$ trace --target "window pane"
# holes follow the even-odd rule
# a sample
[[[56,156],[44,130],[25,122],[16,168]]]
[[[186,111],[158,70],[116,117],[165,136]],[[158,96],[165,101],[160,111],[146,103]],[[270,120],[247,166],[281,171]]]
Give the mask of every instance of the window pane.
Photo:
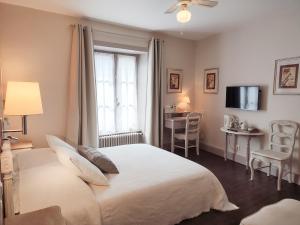
[[[120,132],[124,132],[128,131],[137,130],[138,125],[137,120],[137,85],[136,56],[118,55],[117,58],[117,107],[116,111],[117,131]]]
[[[96,76],[97,90],[98,112],[98,125],[100,134],[105,134],[112,133],[116,132],[115,125],[115,99],[114,76],[114,67],[115,69],[114,60],[114,55],[112,54],[95,52],[95,66]]]

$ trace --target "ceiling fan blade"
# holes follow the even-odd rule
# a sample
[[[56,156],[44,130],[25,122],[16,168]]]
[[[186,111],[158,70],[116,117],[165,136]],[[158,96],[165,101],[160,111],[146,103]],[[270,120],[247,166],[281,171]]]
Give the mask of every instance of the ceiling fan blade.
[[[205,6],[209,7],[213,7],[217,5],[218,3],[217,1],[203,0],[192,0],[191,3],[193,4]]]
[[[177,9],[179,4],[178,3],[174,3],[169,9],[165,11],[165,14],[169,14],[175,12]]]

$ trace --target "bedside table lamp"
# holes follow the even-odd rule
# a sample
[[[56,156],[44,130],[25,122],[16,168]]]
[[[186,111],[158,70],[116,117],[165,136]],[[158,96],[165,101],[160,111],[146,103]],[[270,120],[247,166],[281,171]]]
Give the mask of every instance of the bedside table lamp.
[[[184,101],[186,105],[185,111],[186,109],[187,113],[190,109],[190,105],[191,101],[190,103],[190,98],[187,96],[184,97]]]
[[[6,95],[4,109],[4,116],[22,116],[22,129],[18,130],[3,130],[4,133],[17,132],[22,132],[23,134],[27,134],[27,116],[30,115],[42,114],[43,112],[41,97],[40,92],[39,83],[35,82],[8,82],[7,85]]]

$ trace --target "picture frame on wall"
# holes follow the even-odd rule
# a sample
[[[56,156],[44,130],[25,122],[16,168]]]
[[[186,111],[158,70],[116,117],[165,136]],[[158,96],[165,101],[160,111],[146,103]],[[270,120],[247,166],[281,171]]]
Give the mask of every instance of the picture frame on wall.
[[[212,68],[208,69],[205,69],[204,72],[204,93],[212,94],[216,94],[218,93],[219,83],[219,69],[217,68]]]
[[[293,58],[289,58],[279,59],[275,61],[275,71],[274,75],[273,94],[276,95],[300,95],[300,73],[299,69],[300,61],[300,57],[291,57]]]
[[[179,69],[167,69],[167,75],[168,79],[167,90],[168,93],[181,93],[182,91],[182,86],[183,70]]]

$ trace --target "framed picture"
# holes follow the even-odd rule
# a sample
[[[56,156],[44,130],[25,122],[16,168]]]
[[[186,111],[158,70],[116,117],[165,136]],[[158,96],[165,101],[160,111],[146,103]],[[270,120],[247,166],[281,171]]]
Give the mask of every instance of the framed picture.
[[[168,93],[181,93],[182,91],[182,82],[183,70],[177,69],[168,69],[167,71],[168,79],[168,83],[167,87]]]
[[[219,77],[219,69],[217,68],[213,68],[209,69],[206,69],[204,72],[204,93],[209,93],[216,94],[218,93]]]
[[[300,57],[292,57],[294,58],[290,58],[280,59],[275,61],[275,73],[274,78],[273,93],[276,94],[289,95],[293,95],[300,94],[300,84],[299,71]]]

